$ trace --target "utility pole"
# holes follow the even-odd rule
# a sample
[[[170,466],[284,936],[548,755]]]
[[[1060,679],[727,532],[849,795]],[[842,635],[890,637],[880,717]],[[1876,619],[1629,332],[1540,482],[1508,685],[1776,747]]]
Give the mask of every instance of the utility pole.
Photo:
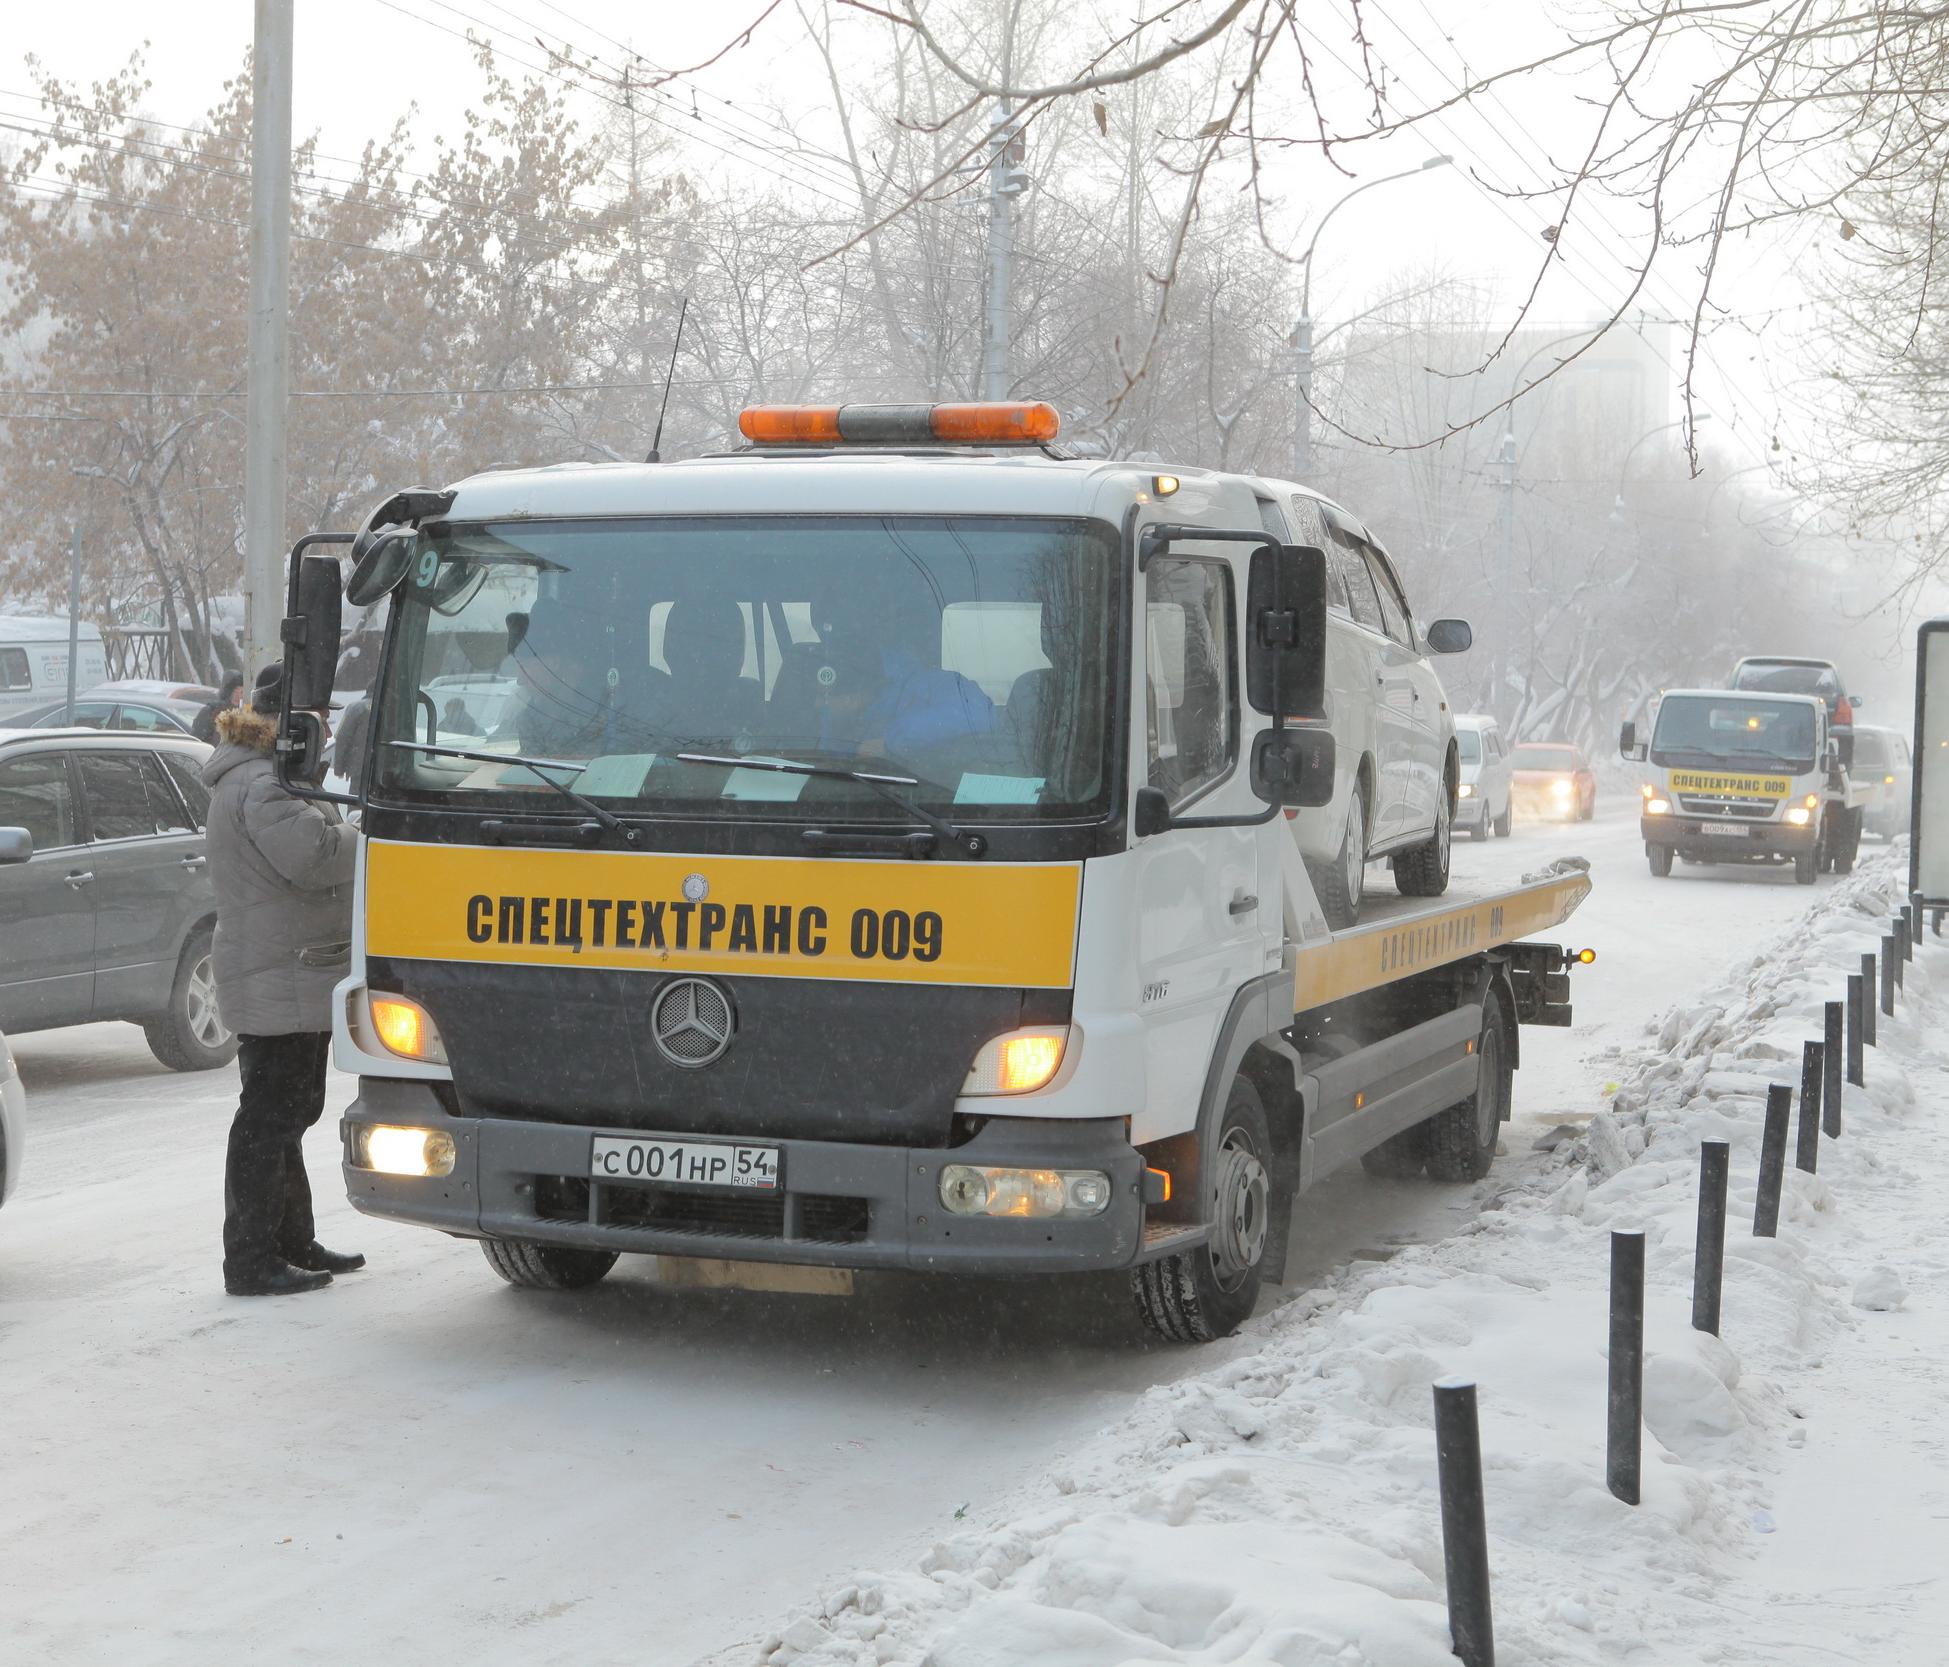
[[[1503,437],[1500,460],[1502,466],[1499,549],[1497,567],[1498,646],[1493,664],[1495,681],[1489,704],[1490,712],[1497,713],[1504,697],[1513,641],[1513,554],[1517,457],[1517,444],[1512,427]]]
[[[1013,199],[1026,191],[1030,179],[1020,164],[1025,156],[1025,144],[1004,102],[994,108],[989,171],[989,269],[981,367],[981,397],[988,400],[1006,400],[1010,390],[1010,289],[1013,242]]]
[[[293,0],[255,0],[251,158],[251,221],[247,385],[247,436],[244,529],[244,589],[246,610],[244,656],[246,687],[262,665],[281,658],[280,624],[284,611],[288,383],[288,289],[293,57]]]
[[[78,524],[71,529],[71,563],[70,567],[68,651],[65,722],[73,723],[77,691],[79,648],[79,618],[81,587],[81,537]]]
[[[1296,393],[1293,460],[1294,480],[1305,483],[1312,470],[1311,424],[1312,406],[1311,402],[1313,365],[1313,320],[1303,313],[1295,325],[1291,340],[1294,352]]]

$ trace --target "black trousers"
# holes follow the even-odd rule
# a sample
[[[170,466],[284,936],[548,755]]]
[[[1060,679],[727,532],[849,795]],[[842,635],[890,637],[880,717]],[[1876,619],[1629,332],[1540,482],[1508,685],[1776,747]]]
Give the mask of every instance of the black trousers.
[[[225,1183],[224,1264],[226,1276],[249,1275],[301,1254],[315,1237],[311,1196],[301,1149],[302,1136],[319,1120],[324,1109],[330,1038],[329,1032],[239,1037],[240,1103],[229,1134]]]

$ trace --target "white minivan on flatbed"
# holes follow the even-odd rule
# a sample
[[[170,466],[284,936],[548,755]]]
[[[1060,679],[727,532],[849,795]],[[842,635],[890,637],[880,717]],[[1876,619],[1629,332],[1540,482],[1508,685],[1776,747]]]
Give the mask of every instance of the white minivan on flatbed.
[[[1545,940],[1589,890],[1580,864],[1471,896],[1394,902],[1363,927],[1334,931],[1323,917],[1294,828],[1342,789],[1337,730],[1358,697],[1350,687],[1319,723],[1332,651],[1327,554],[1266,509],[1290,495],[1255,477],[1065,457],[1048,406],[765,408],[744,413],[748,451],[678,463],[502,471],[390,499],[359,534],[304,541],[293,560],[283,755],[294,783],[312,777],[336,654],[343,554],[352,603],[392,599],[365,760],[354,938],[334,1017],[334,1058],[360,1085],[341,1123],[347,1193],[362,1211],[477,1239],[503,1279],[554,1290],[594,1283],[625,1253],[649,1253],[720,1281],[835,1283],[862,1269],[1018,1274],[1125,1270],[1147,1323],[1184,1341],[1230,1332],[1283,1270],[1295,1199],[1344,1162],[1459,1183],[1486,1173],[1508,1112],[1521,1023],[1567,1024],[1569,950]],[[434,697],[455,677],[517,683],[492,727]]]

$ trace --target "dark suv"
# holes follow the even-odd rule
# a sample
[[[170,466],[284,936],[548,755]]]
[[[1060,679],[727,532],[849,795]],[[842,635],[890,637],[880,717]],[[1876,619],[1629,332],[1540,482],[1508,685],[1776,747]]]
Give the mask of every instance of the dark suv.
[[[216,913],[202,833],[210,799],[198,774],[211,749],[190,739],[84,730],[0,730],[0,827],[24,828],[33,842],[29,858],[0,866],[0,1030],[14,1033],[105,1020],[140,1023],[155,1057],[176,1071],[214,1068],[233,1059],[238,1044],[218,1013],[210,955]]]

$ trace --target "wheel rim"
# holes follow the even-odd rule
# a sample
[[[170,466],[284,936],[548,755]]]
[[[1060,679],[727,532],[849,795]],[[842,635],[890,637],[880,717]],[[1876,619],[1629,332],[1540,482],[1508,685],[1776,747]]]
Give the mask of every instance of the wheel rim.
[[[212,956],[206,953],[192,965],[186,984],[186,1013],[187,1027],[198,1043],[207,1048],[220,1047],[228,1041],[231,1034],[223,1023],[218,1006]]]
[[[1476,1132],[1479,1145],[1485,1146],[1496,1137],[1501,1117],[1501,1072],[1500,1061],[1501,1041],[1499,1027],[1492,1024],[1484,1032],[1479,1043],[1480,1074],[1476,1103]]]
[[[1215,1277],[1222,1291],[1236,1291],[1257,1267],[1264,1250],[1267,1233],[1269,1183],[1267,1173],[1246,1130],[1234,1127],[1228,1131],[1219,1152],[1211,1248]]]
[[[1365,865],[1364,834],[1364,802],[1357,787],[1350,802],[1343,858],[1343,883],[1350,905],[1358,904],[1363,894]]]
[[[1447,872],[1450,860],[1451,828],[1449,818],[1445,815],[1438,813],[1437,817],[1435,838],[1438,871],[1443,874]]]

